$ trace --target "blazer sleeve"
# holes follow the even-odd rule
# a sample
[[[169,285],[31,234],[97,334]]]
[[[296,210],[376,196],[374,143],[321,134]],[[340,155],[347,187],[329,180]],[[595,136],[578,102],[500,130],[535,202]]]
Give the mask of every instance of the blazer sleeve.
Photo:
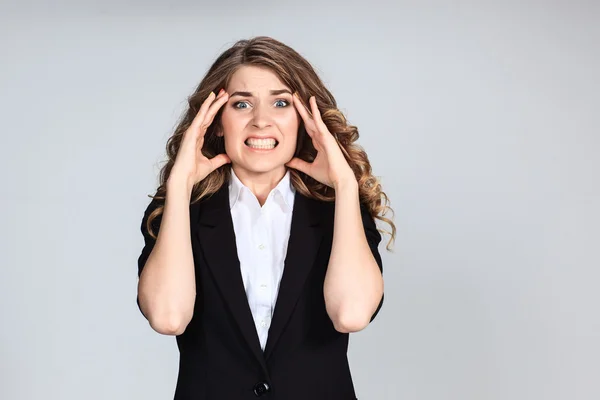
[[[380,270],[383,275],[383,265],[382,261],[381,256],[378,250],[378,246],[382,238],[380,233],[377,229],[376,224],[374,218],[370,214],[367,207],[363,204],[361,204],[361,213],[363,225],[365,230],[366,238],[372,253],[378,265]],[[375,318],[379,312],[383,304],[384,299],[384,295],[382,292],[382,296],[379,304],[376,310],[369,321],[372,322]]]
[[[150,215],[154,210],[163,204],[163,200],[153,199],[152,200],[144,212],[140,228],[144,240],[144,244],[137,261],[138,267],[138,278],[140,277],[143,269],[156,241],[150,234],[146,227],[147,222]],[[152,221],[152,226],[154,234],[157,235],[159,230],[162,218],[162,213]],[[139,296],[136,300],[139,309],[142,313],[139,301]]]

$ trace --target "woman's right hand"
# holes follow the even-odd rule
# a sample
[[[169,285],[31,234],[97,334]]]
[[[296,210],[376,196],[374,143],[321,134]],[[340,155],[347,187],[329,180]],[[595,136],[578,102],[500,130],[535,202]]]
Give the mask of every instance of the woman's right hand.
[[[204,136],[219,109],[228,101],[228,94],[222,89],[217,97],[213,92],[206,98],[190,126],[185,132],[172,169],[168,180],[177,184],[185,184],[190,193],[195,184],[203,179],[216,169],[231,161],[226,154],[220,154],[210,159],[203,155],[201,151],[204,143]]]

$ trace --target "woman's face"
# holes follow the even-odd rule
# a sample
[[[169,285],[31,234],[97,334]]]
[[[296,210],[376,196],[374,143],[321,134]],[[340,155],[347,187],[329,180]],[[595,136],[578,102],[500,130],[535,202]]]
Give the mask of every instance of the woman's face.
[[[283,83],[275,73],[266,68],[254,66],[242,66],[233,75],[226,89],[230,99],[223,107],[221,118],[226,151],[236,171],[249,175],[285,171],[284,164],[291,160],[295,152],[300,118],[294,106],[291,89]]]

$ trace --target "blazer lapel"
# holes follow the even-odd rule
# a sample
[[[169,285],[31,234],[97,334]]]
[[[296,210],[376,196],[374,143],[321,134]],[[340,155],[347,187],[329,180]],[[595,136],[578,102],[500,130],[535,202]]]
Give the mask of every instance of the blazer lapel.
[[[197,235],[207,264],[231,312],[252,352],[267,374],[267,369],[260,343],[246,295],[240,270],[240,263],[238,257],[234,229],[229,206],[228,185],[225,183],[220,190],[204,201],[202,206],[198,213],[198,224]]]
[[[323,235],[320,225],[321,210],[319,202],[308,198],[296,192],[294,203],[290,234],[284,268],[277,299],[264,353],[266,360],[270,356],[291,315],[314,263]]]

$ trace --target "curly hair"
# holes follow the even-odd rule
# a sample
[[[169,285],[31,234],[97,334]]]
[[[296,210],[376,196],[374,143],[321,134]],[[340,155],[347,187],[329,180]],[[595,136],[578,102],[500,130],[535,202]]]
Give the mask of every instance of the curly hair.
[[[227,86],[234,73],[242,66],[251,65],[269,68],[287,85],[300,96],[301,101],[306,105],[310,96],[315,96],[323,121],[338,143],[358,182],[360,202],[366,206],[371,216],[388,224],[392,231],[379,230],[390,235],[386,248],[390,250],[397,231],[392,220],[386,217],[387,212],[391,210],[388,197],[382,190],[380,182],[373,174],[367,154],[356,142],[359,136],[357,127],[349,124],[343,114],[337,107],[335,98],[325,86],[309,62],[292,48],[270,37],[260,36],[245,40],[240,40],[218,56],[188,100],[188,108],[182,116],[172,136],[168,139],[166,149],[168,159],[160,173],[160,184],[153,199],[162,200],[162,204],[152,211],[148,217],[146,228],[152,237],[156,239],[156,235],[153,231],[152,221],[163,213],[166,194],[166,183],[174,164],[184,134],[209,94]],[[294,169],[290,169],[292,184],[302,195],[322,201],[331,202],[335,200],[335,193],[333,189]],[[231,172],[231,164],[225,164],[196,184],[192,190],[192,204],[216,192],[229,180]],[[224,138],[216,134],[222,129],[220,109],[206,132],[202,152],[208,159],[225,152]],[[299,129],[295,156],[307,162],[313,162],[317,153],[301,121]]]

